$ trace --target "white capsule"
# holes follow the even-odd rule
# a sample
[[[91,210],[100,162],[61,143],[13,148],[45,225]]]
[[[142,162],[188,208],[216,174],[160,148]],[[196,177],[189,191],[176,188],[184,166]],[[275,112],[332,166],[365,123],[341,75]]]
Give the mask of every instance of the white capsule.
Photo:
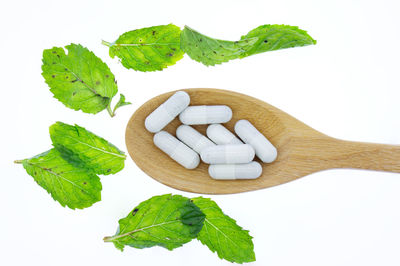
[[[205,148],[201,153],[201,158],[205,163],[212,164],[233,164],[248,163],[254,159],[255,153],[254,149],[250,145],[246,144],[231,144],[229,145],[218,145],[211,147]]]
[[[220,164],[210,165],[208,169],[209,175],[214,179],[228,180],[243,179],[255,179],[259,177],[262,173],[262,169],[261,165],[257,162],[253,162],[248,163],[244,164]]]
[[[198,154],[176,138],[167,132],[165,131],[160,131],[154,135],[153,140],[154,144],[178,163],[188,169],[192,169],[196,168],[199,164],[200,160]]]
[[[161,130],[168,124],[177,116],[189,105],[190,101],[190,97],[186,92],[182,91],[178,91],[169,98],[149,115],[147,117],[145,120],[145,126],[147,130],[153,133],[159,132]]]
[[[236,136],[222,125],[220,124],[213,124],[209,126],[208,127],[206,133],[208,137],[209,138],[215,143],[220,145],[231,144],[243,144]]]
[[[190,126],[186,125],[182,125],[177,128],[176,133],[177,138],[195,151],[200,154],[203,149],[211,146],[215,146],[215,143],[214,143],[206,137]]]
[[[268,139],[257,130],[249,121],[245,120],[239,120],[235,125],[235,131],[238,136],[246,143],[251,145],[255,150],[256,154],[259,159],[265,163],[271,163],[276,159],[277,155],[277,149],[270,143]]]
[[[191,125],[209,124],[218,123],[225,123],[229,121],[232,117],[232,110],[228,106],[222,105],[211,105],[209,106],[205,105],[200,106],[190,106],[185,109],[179,116],[180,121],[184,124]]]

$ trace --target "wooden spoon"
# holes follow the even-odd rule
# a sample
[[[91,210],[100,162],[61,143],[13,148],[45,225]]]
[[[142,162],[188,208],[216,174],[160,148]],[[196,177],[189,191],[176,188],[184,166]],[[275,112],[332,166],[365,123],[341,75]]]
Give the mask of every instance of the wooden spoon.
[[[212,89],[184,89],[190,96],[192,105],[229,105],[233,112],[233,119],[224,125],[233,132],[234,124],[241,119],[247,119],[263,134],[268,138],[278,151],[278,156],[276,161],[270,164],[263,163],[263,174],[256,180],[245,180],[221,181],[210,178],[208,174],[208,165],[200,163],[199,167],[193,170],[188,170],[176,163],[153,144],[153,134],[147,131],[144,126],[144,120],[149,114],[175,92],[169,92],[153,98],[141,106],[132,116],[127,126],[126,133],[126,143],[129,154],[138,166],[146,173],[161,183],[180,190],[205,194],[228,194],[256,190],[270,187],[285,183],[318,171],[334,168],[354,168],[389,171],[400,173],[400,146],[345,141],[329,137],[315,130],[280,110],[258,99],[231,91]],[[176,118],[163,129],[174,135],[180,121]],[[205,135],[207,125],[193,127]]]

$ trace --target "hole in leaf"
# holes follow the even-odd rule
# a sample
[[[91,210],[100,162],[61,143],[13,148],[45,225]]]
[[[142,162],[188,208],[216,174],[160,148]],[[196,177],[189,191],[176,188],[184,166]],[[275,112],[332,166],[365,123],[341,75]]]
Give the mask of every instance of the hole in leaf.
[[[132,216],[133,216],[137,213],[139,209],[135,208],[132,212]]]

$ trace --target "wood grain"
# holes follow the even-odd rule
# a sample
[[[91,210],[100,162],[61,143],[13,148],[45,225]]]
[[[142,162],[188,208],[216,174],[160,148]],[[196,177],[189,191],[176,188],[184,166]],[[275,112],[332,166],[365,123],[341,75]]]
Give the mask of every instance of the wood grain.
[[[147,131],[144,126],[144,120],[149,114],[176,91],[169,92],[153,98],[141,106],[133,115],[128,123],[126,130],[126,143],[129,154],[136,164],[151,177],[164,184],[183,191],[206,194],[225,194],[249,191],[270,187],[285,183],[315,172],[332,168],[355,168],[388,171],[400,173],[400,146],[379,144],[352,142],[335,139],[327,136],[315,130],[280,110],[262,101],[252,97],[230,91],[213,89],[184,89],[191,97],[191,105],[211,105],[222,104],[230,106],[233,112],[233,119],[224,125],[233,132],[234,123],[241,119],[247,119],[262,133],[268,138],[278,151],[278,156],[276,161],[270,164],[262,163],[263,171],[261,178],[253,180],[220,181],[210,178],[208,174],[208,165],[200,163],[199,167],[193,170],[187,170],[171,159],[153,144],[153,134]],[[174,135],[180,122],[176,117],[164,130]],[[204,135],[207,126],[193,126]]]

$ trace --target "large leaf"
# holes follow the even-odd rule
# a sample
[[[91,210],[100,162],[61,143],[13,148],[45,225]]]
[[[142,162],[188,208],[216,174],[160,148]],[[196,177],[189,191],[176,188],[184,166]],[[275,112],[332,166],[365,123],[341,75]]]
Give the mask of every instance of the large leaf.
[[[247,40],[256,38],[257,40],[252,46],[252,47],[242,54],[241,57],[245,57],[251,55],[261,53],[268,51],[284,49],[288,48],[299,47],[316,44],[316,41],[305,31],[300,29],[296,26],[282,25],[262,25],[252,30],[247,34],[241,37],[241,40]]]
[[[192,29],[187,26],[186,25],[181,34],[181,46],[184,51],[194,60],[202,63],[207,66],[211,66],[225,62],[234,59],[238,58],[244,53],[251,48],[251,47],[257,40],[257,38],[248,38],[244,40],[236,41],[228,41],[215,39],[202,34]]]
[[[68,54],[66,55],[64,49],[59,47],[43,50],[43,56],[42,75],[44,78],[55,98],[62,102],[66,106],[75,110],[82,110],[83,112],[95,114],[105,109],[109,104],[112,98],[117,92],[117,85],[114,76],[106,64],[99,58],[86,48],[78,44],[71,44],[67,46]]]
[[[55,148],[60,151],[64,159],[78,167],[82,167],[93,170],[97,174],[102,174],[106,175],[111,174],[115,174],[124,168],[124,161],[127,156],[115,146],[104,139],[77,125],[73,126],[61,122],[57,122],[51,126],[49,130],[52,141]]]
[[[161,70],[169,66],[174,64],[183,57],[183,52],[180,47],[180,28],[172,24],[164,25],[139,29],[127,32],[123,34],[113,43],[103,41],[103,44],[109,47],[109,55],[113,58],[116,56],[120,58],[123,65],[127,68],[142,71],[154,71]]]
[[[101,199],[101,192],[102,186],[100,182],[99,177],[87,169],[76,167],[67,162],[62,158],[57,150],[53,149],[38,155],[32,158],[15,162],[22,163],[28,174],[32,176],[36,182],[48,192],[57,201],[63,206],[67,206],[72,209],[82,209],[90,206]]]
[[[207,245],[210,250],[217,253],[220,258],[233,262],[239,263],[255,261],[254,246],[252,240],[252,238],[247,230],[243,230],[240,226],[237,225],[235,220],[224,214],[215,202],[207,198],[198,197],[192,199],[194,204],[200,208],[200,209],[206,216],[203,227],[197,237],[204,245]]]
[[[119,220],[119,227],[117,233],[113,236],[105,237],[104,241],[109,242],[113,242],[118,249],[123,250],[125,245],[137,248],[144,248],[156,246],[160,246],[170,250],[179,247],[195,238],[198,233],[202,228],[204,219],[204,215],[197,206],[192,203],[188,198],[178,195],[165,194],[167,195],[155,196],[141,203],[129,213],[127,217]]]
[[[208,66],[222,63],[231,60],[269,51],[315,44],[316,42],[312,37],[308,35],[306,31],[299,29],[298,27],[285,25],[263,25],[251,31],[246,35],[242,36],[239,41],[228,41],[215,39],[202,34],[186,26],[181,34],[181,48],[194,60],[202,63]]]

